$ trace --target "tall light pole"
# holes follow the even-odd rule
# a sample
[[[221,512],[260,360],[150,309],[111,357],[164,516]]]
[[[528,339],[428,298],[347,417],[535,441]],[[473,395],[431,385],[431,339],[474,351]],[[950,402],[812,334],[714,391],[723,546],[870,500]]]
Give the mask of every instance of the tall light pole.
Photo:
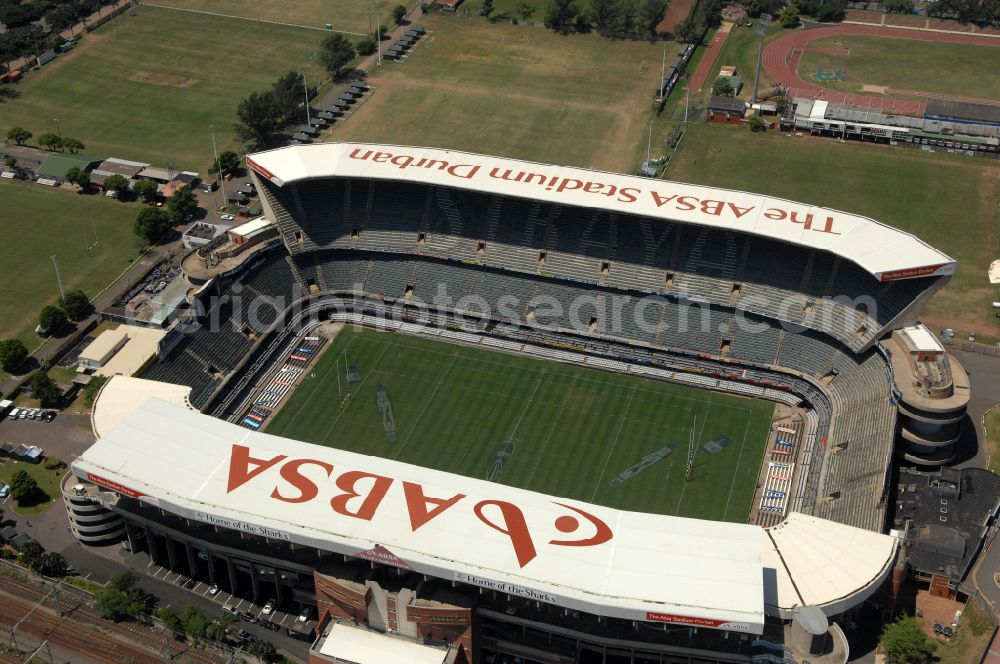
[[[60,274],[59,267],[57,262],[56,255],[51,255],[51,259],[53,263],[54,267],[61,298],[65,299],[64,298],[64,292]]]
[[[375,33],[377,45],[377,66],[381,66],[382,62],[381,47],[381,32],[378,15],[378,3],[374,2],[375,26]]]
[[[309,103],[309,98],[308,89],[307,85],[305,71],[302,75],[304,89],[305,105],[307,120],[307,125],[311,127],[311,123]]]
[[[218,176],[223,197],[223,206],[227,205],[227,200],[225,188],[225,182],[221,172],[221,166],[218,155],[214,130],[214,124],[210,125],[210,129],[212,137],[213,147]]]
[[[55,118],[53,119],[56,125],[57,129],[57,133],[61,142],[62,139],[61,128],[60,129],[59,118]]]
[[[648,138],[647,145],[647,154],[646,165],[648,166],[649,164],[651,148],[651,135],[653,122],[655,121],[655,117],[649,124]]]
[[[765,37],[772,17],[767,12],[760,15],[758,27],[760,38],[760,43],[756,67],[755,77],[751,104],[756,104],[757,100],[758,88],[764,42]]]

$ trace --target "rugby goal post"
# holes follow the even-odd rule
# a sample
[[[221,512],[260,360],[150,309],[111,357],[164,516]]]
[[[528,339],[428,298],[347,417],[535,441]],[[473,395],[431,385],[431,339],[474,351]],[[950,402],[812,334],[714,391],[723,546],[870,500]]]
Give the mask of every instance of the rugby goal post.
[[[648,69],[648,64],[646,60],[644,60],[640,63],[639,68],[639,73],[641,74],[645,73]]]

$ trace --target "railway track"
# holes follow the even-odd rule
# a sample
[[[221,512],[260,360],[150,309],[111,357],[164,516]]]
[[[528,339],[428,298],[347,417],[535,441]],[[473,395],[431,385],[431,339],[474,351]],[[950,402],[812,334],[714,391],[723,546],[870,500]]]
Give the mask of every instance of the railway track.
[[[137,664],[156,663],[177,660],[179,655],[184,656],[179,660],[216,664],[227,661],[223,655],[214,655],[207,651],[191,649],[171,637],[156,633],[131,623],[113,623],[107,621],[89,607],[84,594],[66,591],[50,594],[48,590],[4,576],[0,576],[0,624],[10,627],[18,622],[40,601],[45,610],[36,609],[30,619],[21,623],[17,630],[48,640],[52,643],[107,664]],[[49,611],[56,611],[59,615],[54,617]],[[6,660],[0,658],[0,664],[6,664]],[[144,647],[131,645],[141,643]]]

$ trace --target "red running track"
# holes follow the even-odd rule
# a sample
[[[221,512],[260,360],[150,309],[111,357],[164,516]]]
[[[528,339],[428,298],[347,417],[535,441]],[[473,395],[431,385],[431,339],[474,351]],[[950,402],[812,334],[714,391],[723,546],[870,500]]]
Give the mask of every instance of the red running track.
[[[841,25],[789,32],[769,44],[764,50],[763,63],[765,70],[774,80],[787,88],[789,95],[827,100],[836,103],[849,103],[853,105],[866,106],[906,115],[922,116],[926,106],[925,102],[838,92],[818,85],[800,77],[797,71],[802,52],[807,49],[808,43],[815,40],[845,36],[868,36],[1000,47],[1000,38],[980,35],[947,33],[900,28],[865,25],[841,24]]]

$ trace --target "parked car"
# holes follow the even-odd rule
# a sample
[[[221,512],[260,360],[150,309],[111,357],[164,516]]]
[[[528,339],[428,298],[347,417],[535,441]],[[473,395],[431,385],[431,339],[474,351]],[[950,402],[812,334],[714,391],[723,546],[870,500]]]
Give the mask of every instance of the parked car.
[[[0,499],[5,498],[9,495],[10,490],[10,486],[6,483],[0,483],[3,486],[0,486]]]
[[[29,411],[30,409],[26,408],[22,409],[19,415],[19,419],[27,419],[29,416]]]
[[[310,606],[303,606],[301,611],[297,618],[297,622],[307,622],[311,618],[312,614],[312,610]]]
[[[242,615],[242,620],[251,624],[255,624],[259,622],[259,618],[250,612],[248,611]]]
[[[276,598],[269,598],[264,606],[262,613],[265,615],[270,615],[274,611],[276,604]]]
[[[238,610],[233,605],[229,604],[222,605],[222,611],[234,615],[239,615]]]
[[[209,587],[208,591],[208,595],[212,596],[216,595],[219,591],[219,588],[217,584],[213,584]]]
[[[57,416],[57,411],[53,410],[47,410],[44,414],[42,419],[48,423],[52,422]]]
[[[263,627],[272,631],[280,631],[280,625],[270,620],[265,619],[261,619],[259,624]]]
[[[21,413],[23,409],[15,407],[10,412],[8,416],[10,420],[14,420],[19,419]]]
[[[220,219],[228,221],[233,220],[235,219],[234,215],[230,214],[224,214],[220,216]]]
[[[252,640],[253,636],[245,630],[241,629],[237,633],[237,637],[241,642],[246,643]]]

